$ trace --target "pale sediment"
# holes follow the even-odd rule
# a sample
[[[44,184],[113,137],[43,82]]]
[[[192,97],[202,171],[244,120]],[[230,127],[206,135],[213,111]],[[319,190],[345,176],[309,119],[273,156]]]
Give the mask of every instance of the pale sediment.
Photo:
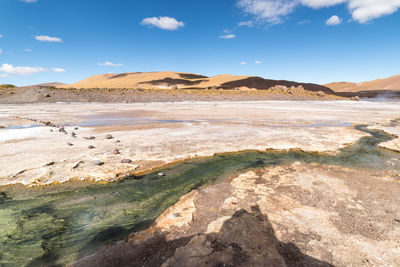
[[[40,185],[77,179],[113,181],[125,175],[191,157],[208,156],[218,153],[240,151],[251,149],[263,151],[267,149],[291,149],[296,148],[308,151],[335,153],[341,148],[358,140],[367,134],[351,128],[352,124],[386,122],[396,118],[400,112],[399,105],[372,103],[338,102],[287,102],[267,101],[265,102],[246,102],[224,103],[214,102],[182,103],[116,104],[73,104],[11,105],[2,106],[0,122],[6,126],[11,126],[17,129],[0,129],[0,185],[19,183],[30,185]],[[33,125],[33,121],[24,121],[11,119],[16,116],[65,125],[66,134],[56,128]],[[113,134],[114,139],[104,139],[107,133]],[[123,159],[133,160],[130,164],[122,163]],[[96,160],[105,163],[101,166],[94,164]],[[24,129],[18,129],[19,125],[31,126]],[[95,139],[88,140],[83,137],[95,136]],[[119,154],[112,153],[118,148]],[[76,138],[70,135],[76,132]],[[79,130],[74,129],[78,124]]]

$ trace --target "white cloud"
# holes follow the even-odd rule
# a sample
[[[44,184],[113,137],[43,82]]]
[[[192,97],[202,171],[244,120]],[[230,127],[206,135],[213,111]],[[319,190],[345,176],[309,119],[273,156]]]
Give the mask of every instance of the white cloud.
[[[223,35],[219,36],[219,38],[224,39],[232,39],[236,38],[236,35],[234,34],[226,34],[228,35]]]
[[[243,21],[241,22],[240,23],[239,21],[238,26],[242,26],[253,27],[254,25],[252,21]]]
[[[48,42],[62,42],[62,39],[57,37],[53,37],[44,35],[38,35],[40,36],[35,36],[35,39],[39,41]]]
[[[286,16],[294,12],[295,8],[301,5],[315,9],[325,8],[341,4],[346,4],[354,20],[360,23],[365,23],[377,18],[394,13],[400,8],[400,0],[237,0],[237,6],[243,10],[245,14],[252,16],[252,20],[249,22],[243,22],[239,23],[239,26],[253,25],[255,23],[264,23],[273,24],[282,23]]]
[[[37,0],[19,0],[26,3],[33,3],[37,2]]]
[[[27,48],[26,47],[25,52],[32,52],[32,49]]]
[[[0,77],[3,78],[9,77],[8,76],[8,75],[4,73],[0,73]]]
[[[300,21],[296,24],[298,25],[302,25],[311,23],[311,21],[309,20],[304,20]]]
[[[180,22],[175,19],[175,18],[163,16],[161,17],[156,17],[146,18],[141,21],[141,24],[144,25],[154,26],[155,27],[166,30],[176,30],[180,28],[180,27],[184,27],[184,22]]]
[[[46,69],[41,67],[28,67],[18,66],[14,67],[13,65],[7,64],[2,64],[2,66],[0,68],[0,72],[2,72],[6,74],[26,75],[29,75],[37,73],[46,71]]]
[[[2,48],[1,50],[0,48],[0,54],[4,53],[3,52]]]
[[[301,4],[302,4],[305,6],[310,7],[316,9],[321,8],[328,7],[347,2],[349,0],[301,0]],[[379,1],[381,0],[377,0]]]
[[[348,7],[352,14],[352,18],[360,23],[365,23],[371,20],[378,18],[382,16],[391,14],[397,11],[400,7],[400,0],[350,0]]]
[[[244,10],[246,14],[254,16],[256,22],[261,23],[266,22],[270,24],[275,24],[283,22],[283,17],[293,12],[298,3],[297,4],[297,0],[238,0],[237,5]]]
[[[248,63],[244,62],[241,62],[240,65],[246,65]]]
[[[325,24],[329,26],[331,26],[338,25],[342,23],[342,19],[337,16],[338,15],[334,15],[332,16],[327,20],[326,20]]]
[[[0,34],[0,38],[4,37],[2,36],[4,35]]]
[[[62,68],[52,68],[52,71],[55,72],[59,73],[66,72],[66,70]]]
[[[256,64],[261,64],[261,61],[257,60],[253,62]]]
[[[119,67],[124,65],[120,63],[113,63],[109,61],[107,61],[103,63],[98,63],[99,66],[104,66]]]

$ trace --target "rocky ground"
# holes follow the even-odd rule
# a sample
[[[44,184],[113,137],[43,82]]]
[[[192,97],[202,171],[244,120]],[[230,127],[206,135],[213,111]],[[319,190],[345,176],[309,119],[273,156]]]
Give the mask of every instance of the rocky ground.
[[[400,261],[400,204],[397,200],[400,189],[400,173],[370,172],[323,165],[295,163],[287,166],[270,167],[248,172],[228,180],[222,183],[191,192],[162,214],[152,227],[145,231],[133,234],[126,240],[111,245],[91,256],[86,257],[76,262],[73,266],[318,266],[397,266]]]
[[[200,90],[150,89],[61,89],[42,87],[34,87],[0,88],[0,103],[5,104],[40,103],[73,102],[95,102],[118,103],[168,102],[193,101],[244,101],[267,100],[336,100],[345,98],[318,92],[307,91],[301,88],[297,89],[295,88],[291,89],[281,86],[277,86],[267,90],[208,90],[202,89]]]

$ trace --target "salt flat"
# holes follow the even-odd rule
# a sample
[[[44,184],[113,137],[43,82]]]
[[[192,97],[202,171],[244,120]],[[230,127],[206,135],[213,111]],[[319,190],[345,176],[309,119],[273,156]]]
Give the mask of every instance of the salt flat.
[[[0,185],[19,183],[30,185],[51,183],[57,181],[62,182],[72,179],[84,179],[112,181],[127,174],[159,166],[171,162],[197,156],[209,156],[219,152],[229,152],[245,150],[286,149],[298,148],[307,151],[314,151],[332,153],[366,135],[366,133],[355,130],[352,126],[356,124],[368,124],[375,128],[383,129],[393,134],[398,133],[400,127],[390,122],[400,117],[400,105],[396,103],[381,102],[319,101],[262,101],[258,102],[196,102],[162,103],[111,104],[95,103],[67,103],[12,105],[0,105],[0,134]],[[67,133],[59,132],[59,128],[45,126],[40,121],[64,126]],[[399,143],[399,139],[390,141],[390,148],[395,150]],[[100,166],[94,165],[94,159],[105,163]],[[121,159],[131,159],[131,163],[121,163]],[[105,134],[111,134],[114,139],[106,139]],[[83,137],[95,136],[95,139],[88,140]],[[70,135],[76,132],[76,138]],[[117,149],[119,154],[112,153]],[[89,149],[89,144],[95,148]]]

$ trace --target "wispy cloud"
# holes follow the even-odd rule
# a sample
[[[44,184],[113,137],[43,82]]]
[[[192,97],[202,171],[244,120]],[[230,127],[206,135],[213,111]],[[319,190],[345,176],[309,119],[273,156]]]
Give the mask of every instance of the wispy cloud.
[[[238,25],[239,26],[243,27],[244,26],[249,27],[253,27],[254,25],[252,21],[241,21],[243,22],[239,22]]]
[[[346,4],[348,9],[350,12],[354,21],[361,23],[366,23],[374,19],[397,12],[400,7],[400,0],[236,0],[237,6],[244,11],[244,13],[252,17],[251,23],[262,23],[275,24],[282,23],[288,15],[295,11],[296,7],[300,6],[304,6],[315,9],[325,8],[341,4]],[[242,22],[242,26],[247,26],[248,22]]]
[[[261,61],[257,60],[255,60],[254,63],[257,64],[261,64]]]
[[[177,30],[185,25],[184,22],[179,21],[172,17],[162,16],[160,17],[151,17],[143,19],[140,24],[149,26],[153,26],[164,30]]]
[[[332,16],[324,23],[329,26],[333,26],[338,25],[342,23],[342,19],[340,18],[336,15]]]
[[[40,36],[35,36],[35,39],[39,41],[46,42],[63,42],[63,40],[61,38],[48,36],[46,35],[38,35]]]
[[[30,75],[37,73],[46,71],[46,69],[41,67],[36,67],[14,66],[10,64],[2,64],[2,65],[0,68],[0,72],[7,74],[12,74],[21,75],[25,76]]]
[[[0,38],[3,38],[3,36],[4,35],[0,34]]]
[[[30,52],[28,53],[32,52],[32,49],[27,48],[26,47],[25,52]]]
[[[29,3],[34,3],[38,1],[36,0],[19,0],[22,2]]]
[[[236,35],[234,34],[226,34],[228,35],[223,35],[219,36],[219,38],[224,39],[232,39],[236,38]]]
[[[248,63],[244,62],[241,62],[240,65],[246,65]]]
[[[2,48],[1,50],[0,48],[0,54],[4,53],[3,52]]]
[[[298,25],[302,25],[311,23],[311,21],[306,19],[306,20],[299,21],[297,24]]]
[[[61,73],[66,72],[66,70],[62,68],[52,68],[53,73],[54,72]]]
[[[119,67],[124,65],[120,63],[113,63],[109,61],[105,61],[107,62],[101,63],[96,64],[100,66],[104,66]]]

